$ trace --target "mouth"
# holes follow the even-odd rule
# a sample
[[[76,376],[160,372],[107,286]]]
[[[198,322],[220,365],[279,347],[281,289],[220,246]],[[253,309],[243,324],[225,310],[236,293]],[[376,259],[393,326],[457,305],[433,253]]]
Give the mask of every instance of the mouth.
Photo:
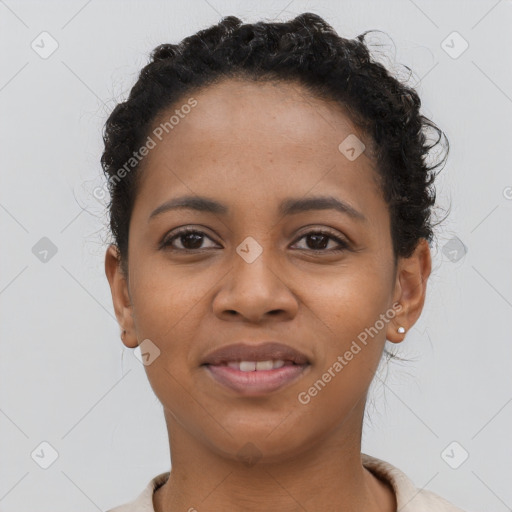
[[[244,396],[261,396],[279,390],[300,378],[311,365],[310,358],[293,348],[276,342],[268,342],[260,345],[239,344],[226,346],[211,353],[206,357],[201,365],[216,382]]]

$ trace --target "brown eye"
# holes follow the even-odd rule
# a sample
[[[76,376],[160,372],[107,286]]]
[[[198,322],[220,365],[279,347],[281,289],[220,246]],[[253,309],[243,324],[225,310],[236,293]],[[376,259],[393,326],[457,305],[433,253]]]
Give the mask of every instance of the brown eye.
[[[203,232],[199,230],[190,228],[185,228],[165,238],[159,248],[180,252],[179,251],[190,252],[203,250],[213,247],[203,247],[205,240],[214,241]],[[343,251],[349,249],[349,244],[342,239],[327,231],[316,230],[318,231],[311,231],[302,235],[298,240],[306,239],[306,247],[298,248],[301,250],[330,253]],[[334,241],[334,247],[328,248]],[[175,245],[179,243],[181,247]]]
[[[348,243],[329,232],[323,231],[310,231],[299,238],[300,241],[304,238],[308,240],[305,250],[309,250],[323,252],[336,252],[346,250],[349,248]],[[330,241],[335,241],[337,245],[333,248],[325,250]]]
[[[161,244],[161,248],[171,248],[172,250],[183,251],[191,251],[204,249],[206,247],[201,247],[205,238],[211,240],[204,232],[198,230],[187,228],[176,233],[172,236],[165,239]],[[172,243],[177,239],[182,246],[183,247],[177,247]]]

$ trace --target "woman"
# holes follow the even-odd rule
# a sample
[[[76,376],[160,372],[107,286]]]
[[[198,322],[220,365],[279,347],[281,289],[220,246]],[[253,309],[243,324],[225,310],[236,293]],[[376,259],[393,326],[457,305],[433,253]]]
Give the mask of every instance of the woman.
[[[435,493],[417,489],[406,475],[389,463],[360,452],[365,399],[387,341],[401,343],[422,312],[430,272],[435,169],[446,160],[428,168],[425,159],[430,149],[426,130],[433,130],[440,142],[443,132],[420,113],[420,97],[372,60],[362,34],[353,40],[341,38],[321,17],[307,12],[286,23],[244,24],[233,16],[178,43],[157,46],[126,101],[116,106],[106,124],[102,162],[111,193],[110,224],[114,240],[107,250],[105,268],[125,346],[139,349],[151,386],[163,407],[169,436],[172,470],[154,477],[134,501],[110,511],[333,511],[461,511]]]

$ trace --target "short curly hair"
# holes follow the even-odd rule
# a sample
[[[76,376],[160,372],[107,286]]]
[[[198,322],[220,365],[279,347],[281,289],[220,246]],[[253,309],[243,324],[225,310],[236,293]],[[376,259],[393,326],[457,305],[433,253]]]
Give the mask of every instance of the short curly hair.
[[[437,168],[443,165],[448,155],[449,145],[445,134],[430,120],[420,113],[421,102],[417,92],[397,79],[380,63],[373,58],[364,38],[371,30],[351,39],[342,38],[322,17],[312,13],[304,13],[287,22],[262,22],[245,24],[235,16],[224,17],[219,23],[185,38],[178,44],[161,44],[152,51],[150,61],[142,70],[126,101],[117,104],[106,122],[103,133],[104,149],[101,159],[103,170],[108,180],[110,227],[123,269],[127,275],[129,225],[141,173],[138,165],[121,179],[113,179],[147,137],[154,122],[160,114],[191,92],[229,78],[298,83],[320,98],[337,102],[350,112],[351,119],[372,141],[377,172],[383,195],[390,213],[392,243],[395,259],[410,256],[422,237],[431,243],[433,238],[432,208],[436,199],[434,184]],[[426,165],[430,150],[440,143],[445,151],[436,163]],[[437,135],[437,140],[429,145],[428,133],[432,129]]]

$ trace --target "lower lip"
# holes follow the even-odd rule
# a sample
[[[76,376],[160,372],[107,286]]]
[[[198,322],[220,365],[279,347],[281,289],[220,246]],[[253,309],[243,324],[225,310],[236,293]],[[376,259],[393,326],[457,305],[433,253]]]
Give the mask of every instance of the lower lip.
[[[277,390],[298,379],[305,371],[309,364],[303,365],[286,365],[280,368],[271,370],[260,370],[245,372],[226,366],[204,365],[209,373],[215,380],[237,392],[246,396],[260,396]]]

